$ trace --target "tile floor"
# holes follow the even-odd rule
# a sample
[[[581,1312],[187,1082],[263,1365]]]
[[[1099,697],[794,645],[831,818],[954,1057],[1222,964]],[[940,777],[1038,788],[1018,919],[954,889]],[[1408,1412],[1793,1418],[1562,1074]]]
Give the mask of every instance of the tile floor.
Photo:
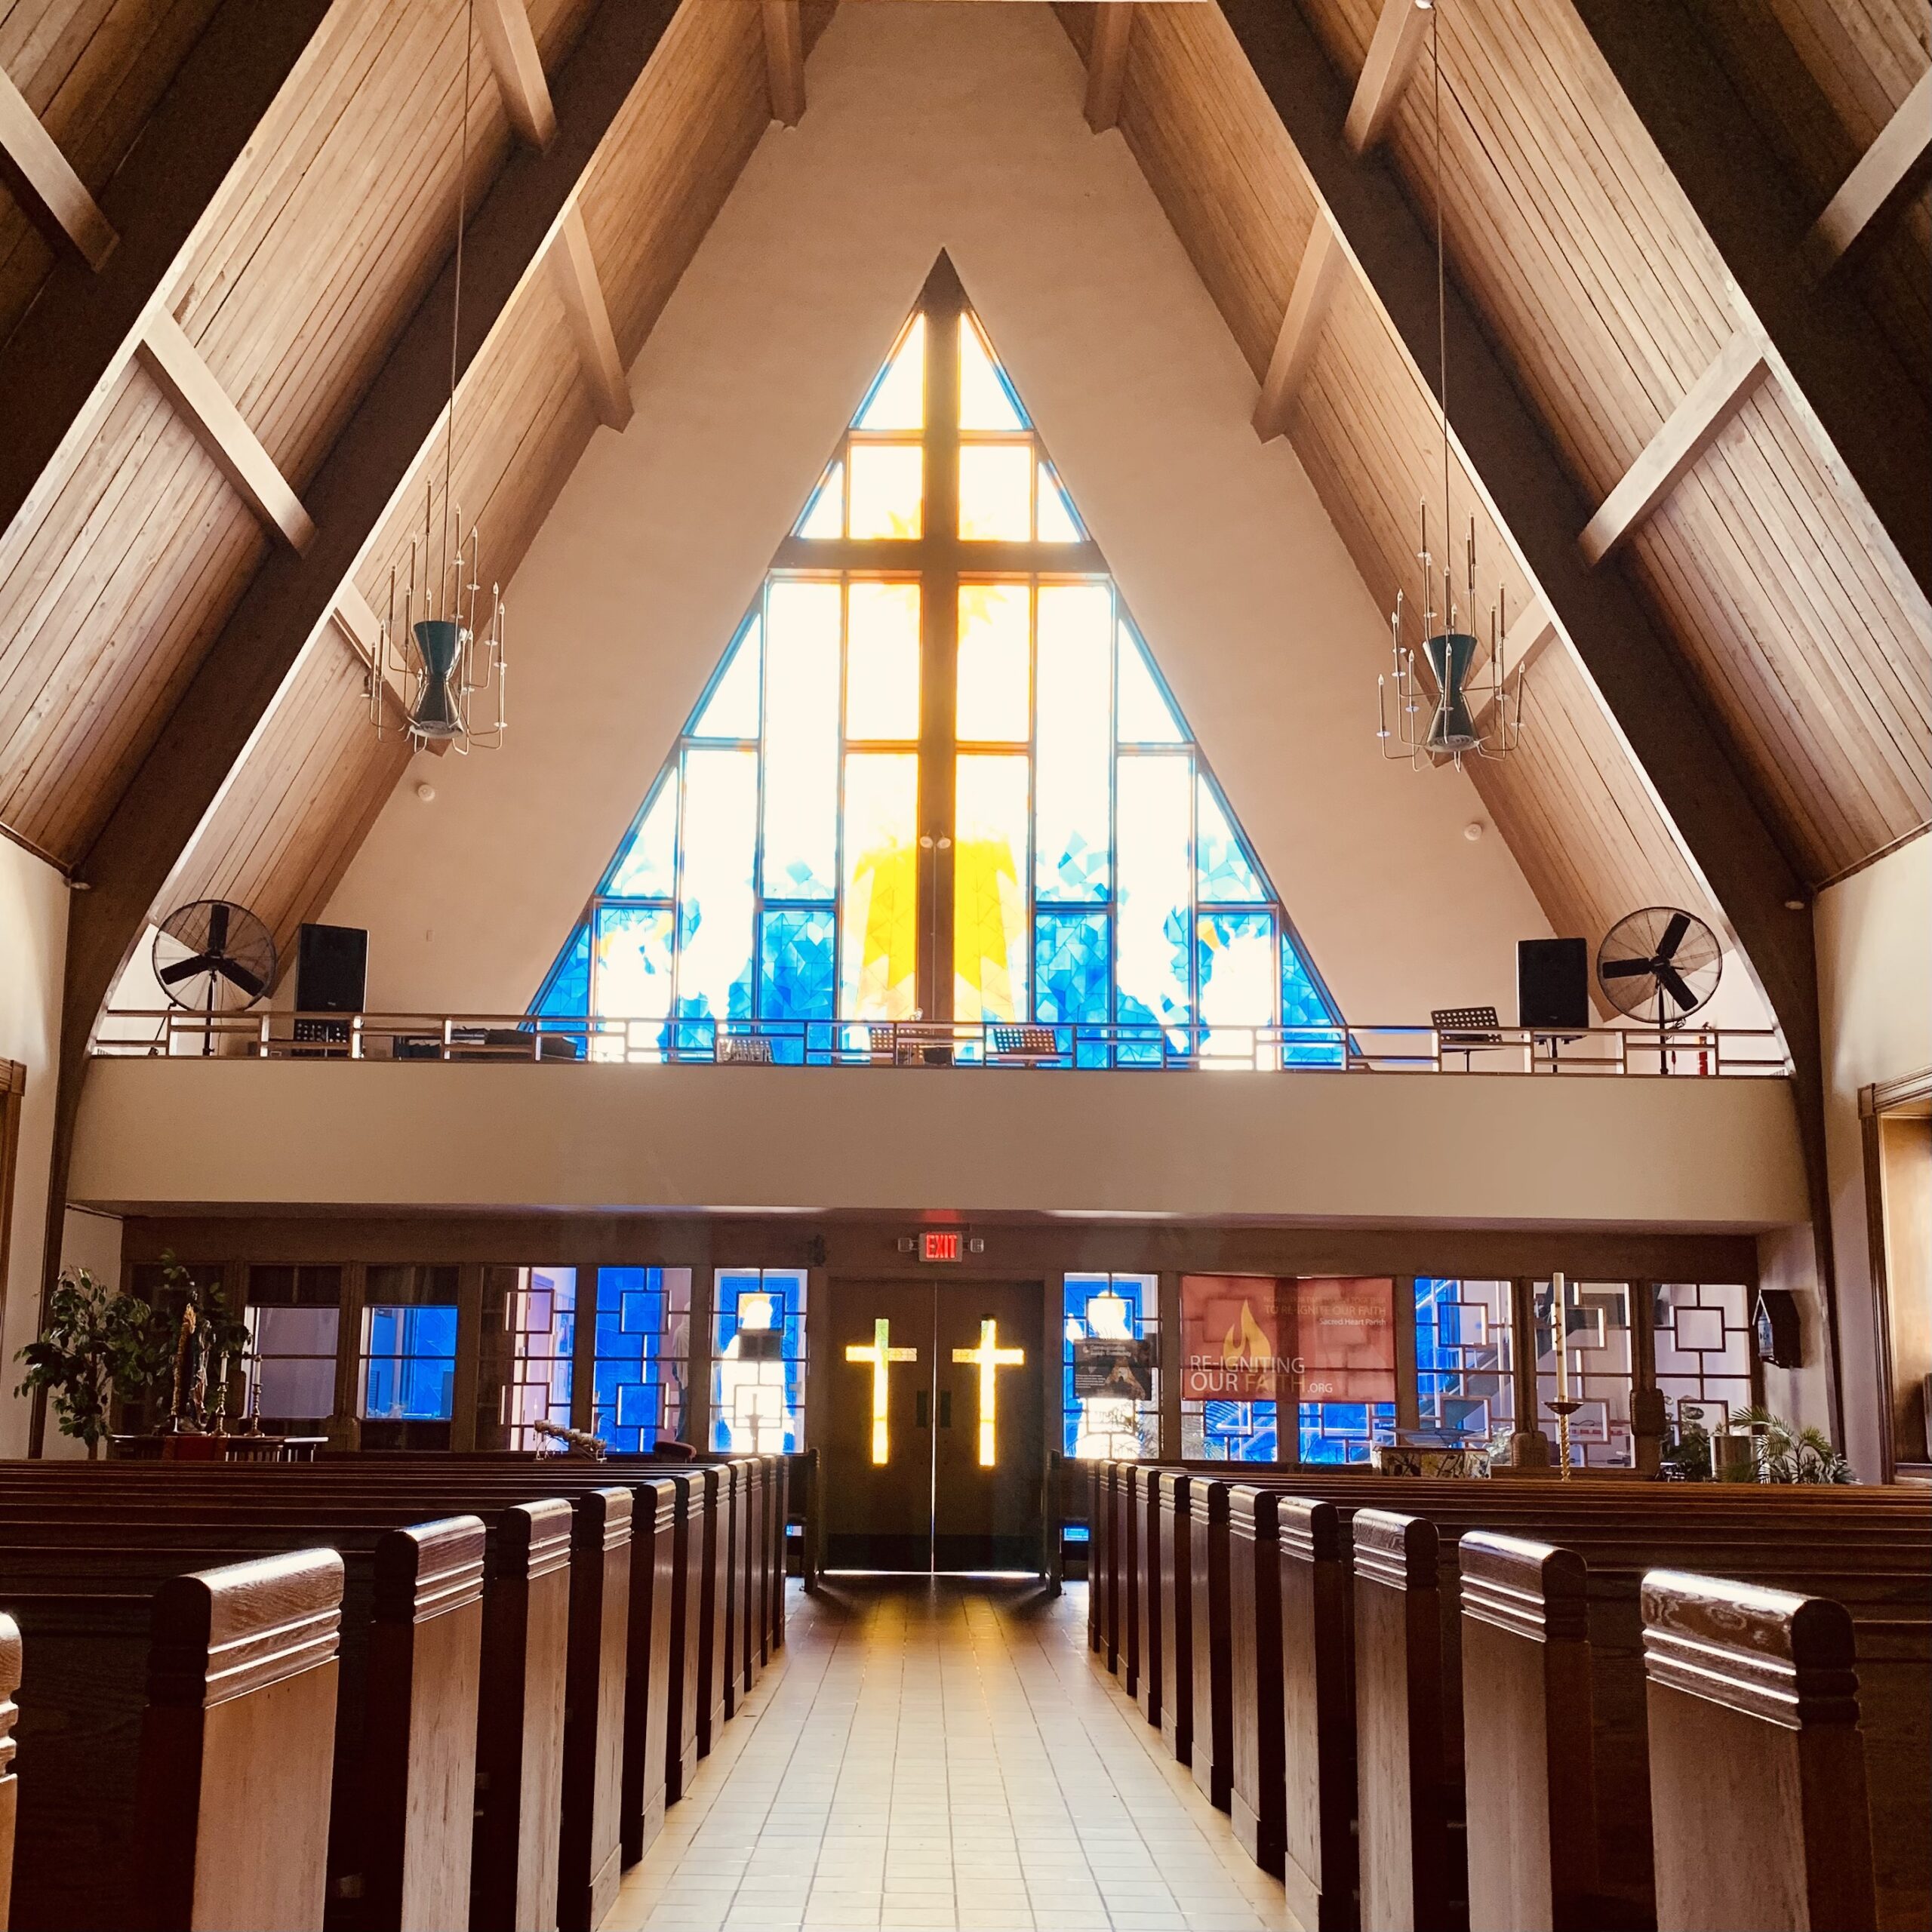
[[[1256,1869],[1113,1678],[1087,1652],[1084,1589],[1048,1601],[1036,1585],[949,1580],[904,1582],[832,1579],[812,1598],[794,1592],[783,1662],[766,1672],[645,1860],[629,1874],[602,1932],[737,1932],[737,1928],[972,1928],[1001,1932],[1241,1932],[1292,1926],[1280,1884]]]

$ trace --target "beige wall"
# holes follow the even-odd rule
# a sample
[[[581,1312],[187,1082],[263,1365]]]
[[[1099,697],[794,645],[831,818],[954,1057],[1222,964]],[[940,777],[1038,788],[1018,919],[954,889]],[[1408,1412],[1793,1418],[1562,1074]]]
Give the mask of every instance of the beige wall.
[[[1549,929],[1500,835],[1464,838],[1481,804],[1460,774],[1383,765],[1371,729],[1386,629],[1287,443],[1259,444],[1249,424],[1257,387],[1119,136],[1087,131],[1080,64],[1046,7],[843,8],[813,55],[804,123],[764,137],[630,374],[637,414],[623,435],[599,430],[509,589],[512,721],[504,751],[413,764],[325,916],[371,929],[370,1004],[392,1010],[521,1011],[657,770],[940,248],[949,250],[1192,725],[1318,964],[1351,1017],[1388,1021],[1472,1001],[1514,1011],[1513,943]]]
[[[23,1454],[26,1438],[27,1406],[13,1397],[20,1372],[14,1357],[35,1334],[43,1261],[68,904],[68,888],[58,870],[0,837],[0,1057],[24,1063],[27,1081],[14,1193],[11,1250],[0,1308],[0,1456]]]
[[[88,1073],[72,1186],[75,1200],[137,1213],[145,1206],[620,1210],[964,1211],[1346,1222],[1754,1231],[1801,1220],[1805,1201],[1790,1091],[1783,1079],[1335,1074],[1155,1073],[362,1063],[97,1060]]]
[[[1866,1479],[1875,1478],[1880,1466],[1879,1366],[1876,1349],[1858,1092],[1864,1087],[1898,1079],[1932,1066],[1932,838],[1923,837],[1819,895],[1814,912],[1826,1093],[1827,1160],[1833,1246],[1841,1327],[1847,1451]]]

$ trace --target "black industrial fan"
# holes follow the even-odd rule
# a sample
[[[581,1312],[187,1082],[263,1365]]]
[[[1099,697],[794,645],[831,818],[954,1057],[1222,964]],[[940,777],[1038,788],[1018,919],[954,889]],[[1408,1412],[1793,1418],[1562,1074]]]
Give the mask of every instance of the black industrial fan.
[[[278,955],[272,937],[263,921],[245,907],[220,900],[189,903],[168,915],[157,931],[152,954],[155,978],[174,1004],[211,1019],[218,1014],[243,1011],[265,997],[274,984]],[[203,1033],[203,1054],[212,1054],[214,1030],[211,1025]]]
[[[1683,1023],[1709,1003],[1717,989],[1721,971],[1722,946],[1708,925],[1689,912],[1654,906],[1635,912],[1620,920],[1604,939],[1597,957],[1597,976],[1605,998],[1621,1013],[1666,1031]]]

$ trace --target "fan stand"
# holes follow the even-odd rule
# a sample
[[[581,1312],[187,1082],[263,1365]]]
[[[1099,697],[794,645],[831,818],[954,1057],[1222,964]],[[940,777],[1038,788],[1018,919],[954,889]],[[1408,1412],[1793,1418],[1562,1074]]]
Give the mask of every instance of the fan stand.
[[[212,1020],[215,1008],[215,975],[211,972],[208,976],[208,989],[206,1000],[202,1057],[212,1057]]]

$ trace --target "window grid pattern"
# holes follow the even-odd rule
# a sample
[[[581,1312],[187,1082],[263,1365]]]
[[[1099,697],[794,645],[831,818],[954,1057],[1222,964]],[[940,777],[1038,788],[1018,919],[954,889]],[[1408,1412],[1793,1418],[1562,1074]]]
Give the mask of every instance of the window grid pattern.
[[[510,1449],[528,1451],[555,1446],[531,1426],[540,1421],[560,1429],[571,1426],[578,1272],[572,1268],[532,1267],[491,1271],[490,1280],[508,1275],[509,1283],[485,1299],[485,1319],[502,1325],[511,1343],[506,1374],[499,1391],[497,1423]]]
[[[1278,1404],[1273,1401],[1191,1401],[1182,1403],[1183,1459],[1260,1463],[1278,1461]]]
[[[1303,1463],[1319,1465],[1366,1464],[1376,1441],[1392,1440],[1395,1411],[1393,1403],[1303,1403],[1299,1405],[1300,1458]]]
[[[1158,1454],[1159,1379],[1157,1358],[1149,1369],[1149,1395],[1143,1401],[1131,1395],[1077,1395],[1075,1390],[1075,1358],[1076,1343],[1115,1339],[1143,1341],[1158,1358],[1158,1276],[1149,1274],[1068,1273],[1063,1278],[1063,1453],[1070,1458],[1137,1460]]]
[[[711,1448],[720,1453],[764,1454],[795,1452],[802,1447],[806,1357],[805,1314],[808,1276],[804,1269],[727,1269],[715,1274],[711,1398]]]
[[[457,1269],[454,1266],[385,1266],[368,1269],[363,1318],[361,1381],[362,1418],[367,1421],[447,1423],[453,1418],[455,1363],[457,1344]]]
[[[685,1423],[688,1382],[691,1275],[689,1269],[605,1267],[597,1269],[592,1430],[619,1453],[648,1453],[659,1440],[681,1438]]]
[[[1072,506],[977,318],[929,292],[872,386],[626,838],[532,1006],[535,1014],[600,1020],[592,1053],[610,1059],[735,1057],[721,1041],[734,1032],[762,1035],[759,1057],[795,1064],[868,1051],[866,1021],[931,1020],[1049,1026],[1059,1064],[1106,1066],[1340,1064],[1341,1023]],[[956,502],[955,529],[930,530],[928,503]],[[924,677],[943,677],[945,721],[921,698]],[[957,472],[936,494],[930,466],[950,460]],[[983,1049],[967,1035],[954,1057],[976,1060]],[[1315,1029],[1282,1044],[1279,1027]]]
[[[315,1427],[334,1419],[343,1279],[339,1266],[252,1266],[249,1271],[245,1319],[249,1334],[245,1412],[252,1411],[266,1429],[297,1424]]]
[[[1673,1420],[1683,1420],[1680,1404],[1688,1403],[1703,1408],[1704,1426],[1713,1434],[1723,1432],[1731,1414],[1753,1404],[1755,1336],[1751,1322],[1749,1291],[1740,1284],[1657,1283],[1652,1288],[1653,1336],[1657,1386],[1665,1396]]]
[[[1480,1281],[1418,1277],[1414,1284],[1419,1418],[1422,1428],[1484,1442],[1515,1428],[1512,1321],[1512,1283],[1507,1280]]]
[[[1627,1283],[1575,1282],[1570,1284],[1567,1327],[1571,1398],[1583,1404],[1571,1419],[1572,1463],[1606,1467],[1635,1466],[1630,1400],[1634,1382],[1632,1290]],[[1538,1425],[1555,1450],[1558,1441],[1558,1420],[1547,1405],[1558,1398],[1558,1382],[1555,1346],[1554,1299],[1550,1283],[1539,1281],[1534,1289],[1537,1318]]]

